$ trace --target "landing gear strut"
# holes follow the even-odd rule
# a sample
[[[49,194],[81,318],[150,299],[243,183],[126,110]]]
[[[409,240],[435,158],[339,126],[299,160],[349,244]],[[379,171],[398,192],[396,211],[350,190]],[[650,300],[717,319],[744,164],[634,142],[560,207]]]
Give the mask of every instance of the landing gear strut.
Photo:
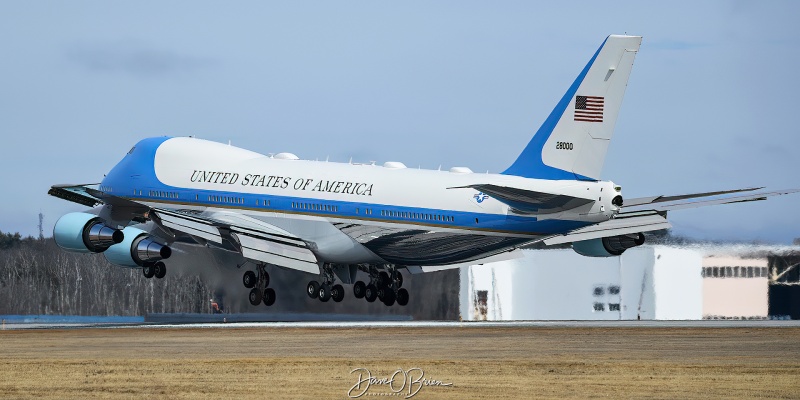
[[[331,264],[327,263],[322,265],[321,278],[322,282],[314,281],[310,281],[307,286],[306,292],[310,298],[318,298],[321,302],[326,302],[332,299],[336,302],[341,302],[344,297],[344,288],[339,284],[335,284],[335,275]]]
[[[270,284],[270,277],[266,270],[266,264],[257,264],[257,271],[246,271],[243,276],[243,282],[244,286],[251,289],[249,296],[249,300],[252,305],[257,306],[263,301],[266,306],[270,306],[273,305],[276,299],[276,294],[274,289],[266,287]]]

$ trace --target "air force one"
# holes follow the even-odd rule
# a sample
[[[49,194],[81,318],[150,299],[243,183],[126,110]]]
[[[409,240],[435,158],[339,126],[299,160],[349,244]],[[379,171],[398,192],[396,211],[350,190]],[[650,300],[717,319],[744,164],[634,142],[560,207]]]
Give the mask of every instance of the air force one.
[[[670,196],[623,199],[620,185],[599,178],[641,37],[612,35],[606,38],[516,160],[501,174],[474,173],[466,167],[454,167],[448,171],[412,169],[397,161],[376,165],[301,160],[290,152],[268,156],[229,145],[188,137],[157,137],[140,140],[98,185],[53,185],[48,194],[90,207],[90,211],[66,214],[55,224],[54,239],[65,251],[103,253],[109,262],[124,267],[141,268],[145,277],[164,278],[169,264],[183,262],[178,255],[170,258],[175,247],[186,253],[202,249],[234,256],[244,266],[243,283],[250,290],[250,303],[272,305],[277,298],[265,266],[289,268],[317,275],[306,287],[309,297],[340,302],[346,294],[342,284],[352,285],[353,296],[372,302],[378,298],[388,306],[409,303],[409,292],[403,287],[403,273],[422,273],[519,257],[520,247],[539,242],[549,245],[571,243],[575,252],[589,257],[611,257],[644,243],[644,232],[669,228],[667,210],[759,200],[798,190],[770,191],[754,188]]]

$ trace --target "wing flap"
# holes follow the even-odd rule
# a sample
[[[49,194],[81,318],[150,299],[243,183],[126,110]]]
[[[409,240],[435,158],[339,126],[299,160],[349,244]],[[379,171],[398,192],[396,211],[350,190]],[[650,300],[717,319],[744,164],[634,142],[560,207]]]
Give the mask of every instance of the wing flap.
[[[319,272],[319,267],[317,263],[316,256],[307,248],[300,247],[272,241],[261,237],[254,237],[244,234],[238,234],[234,232],[235,237],[238,241],[241,247],[242,255],[247,258],[302,271],[315,274]]]
[[[179,213],[161,209],[158,209],[151,212],[151,217],[156,217],[161,225],[190,235],[199,237],[212,242],[222,244],[222,237],[218,227],[209,221],[194,217],[183,213]]]
[[[671,228],[671,225],[662,214],[654,213],[640,213],[634,216],[620,217],[597,224],[582,228],[576,230],[564,235],[553,236],[543,241],[546,245],[552,245],[607,237],[665,229]]]

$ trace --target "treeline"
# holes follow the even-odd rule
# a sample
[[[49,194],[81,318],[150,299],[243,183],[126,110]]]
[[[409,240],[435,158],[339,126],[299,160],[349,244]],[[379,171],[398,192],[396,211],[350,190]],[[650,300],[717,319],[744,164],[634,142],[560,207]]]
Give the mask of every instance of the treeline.
[[[240,267],[230,261],[218,260],[201,248],[186,248],[182,251],[176,251],[167,263],[167,276],[162,279],[146,279],[139,268],[133,269],[124,268],[111,264],[100,254],[80,254],[64,251],[57,246],[52,238],[40,239],[0,233],[4,247],[0,247],[0,315],[9,314],[121,316],[143,316],[153,313],[212,313],[212,298],[224,313],[284,313],[408,315],[415,319],[452,320],[458,319],[459,273],[457,269],[415,276],[404,272],[404,286],[411,294],[411,300],[406,308],[396,305],[388,308],[379,301],[372,303],[353,298],[351,285],[345,285],[346,295],[344,301],[323,303],[306,295],[306,283],[318,279],[317,275],[269,266],[270,286],[277,291],[277,302],[272,306],[252,306],[247,299],[249,291],[242,284],[243,272],[255,266],[248,264]],[[180,258],[191,252],[197,253],[194,258]],[[367,280],[368,276],[361,274],[360,279]]]
[[[140,316],[148,313],[175,312],[208,313],[210,309],[211,290],[199,277],[169,276],[160,280],[143,278],[141,270],[121,268],[108,263],[102,255],[69,253],[60,249],[51,238],[45,239],[23,238],[18,234],[4,234],[0,232],[0,314],[55,314],[59,315]]]

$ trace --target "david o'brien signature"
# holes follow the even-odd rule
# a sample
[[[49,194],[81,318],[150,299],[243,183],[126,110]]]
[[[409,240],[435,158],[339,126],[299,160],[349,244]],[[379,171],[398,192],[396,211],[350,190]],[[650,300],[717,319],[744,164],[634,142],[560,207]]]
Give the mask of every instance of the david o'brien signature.
[[[352,386],[348,392],[349,398],[359,398],[366,395],[379,395],[402,396],[406,399],[413,397],[424,387],[436,386],[443,387],[452,387],[453,383],[447,383],[434,379],[426,378],[423,370],[419,368],[412,368],[407,370],[399,369],[395,371],[390,375],[380,378],[372,375],[370,371],[366,368],[356,368],[351,371],[351,374],[357,374],[358,378],[357,382]],[[378,387],[383,389],[380,394],[376,393],[381,390],[374,387]],[[372,387],[374,393],[368,393]]]

